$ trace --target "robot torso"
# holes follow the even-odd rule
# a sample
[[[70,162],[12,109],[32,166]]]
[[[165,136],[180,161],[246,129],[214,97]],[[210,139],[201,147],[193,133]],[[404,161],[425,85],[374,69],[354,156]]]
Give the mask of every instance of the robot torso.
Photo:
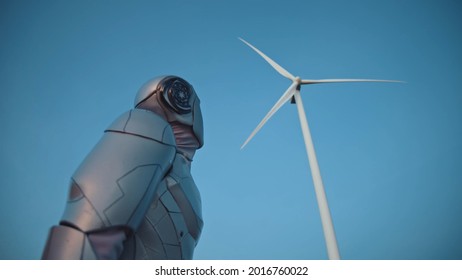
[[[69,194],[64,213],[58,226],[52,227],[43,254],[42,259],[192,259],[195,246],[197,245],[203,225],[200,194],[190,172],[192,159],[196,150],[203,145],[202,117],[200,113],[199,101],[191,85],[179,77],[167,76],[151,80],[140,90],[135,103],[136,108],[124,113],[109,126],[101,139],[87,156],[72,176]]]

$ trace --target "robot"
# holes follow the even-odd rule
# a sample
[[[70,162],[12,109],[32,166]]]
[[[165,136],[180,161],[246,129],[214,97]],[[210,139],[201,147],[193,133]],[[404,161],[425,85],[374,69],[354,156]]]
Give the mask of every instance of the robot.
[[[101,139],[76,170],[71,179],[69,193],[64,213],[58,225],[51,228],[41,259],[192,259],[195,246],[197,245],[203,225],[200,194],[190,172],[191,164],[196,150],[203,146],[203,123],[199,100],[192,86],[182,78],[175,76],[163,76],[149,80],[137,93],[133,109],[121,115],[106,129]]]

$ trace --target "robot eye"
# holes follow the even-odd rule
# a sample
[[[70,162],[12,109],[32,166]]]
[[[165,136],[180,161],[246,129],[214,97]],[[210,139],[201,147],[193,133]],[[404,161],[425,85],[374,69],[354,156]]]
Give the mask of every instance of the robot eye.
[[[164,98],[166,98],[168,103],[177,113],[184,114],[190,113],[192,109],[190,103],[191,91],[189,85],[186,84],[176,79],[171,85],[167,87],[166,91],[164,93]]]

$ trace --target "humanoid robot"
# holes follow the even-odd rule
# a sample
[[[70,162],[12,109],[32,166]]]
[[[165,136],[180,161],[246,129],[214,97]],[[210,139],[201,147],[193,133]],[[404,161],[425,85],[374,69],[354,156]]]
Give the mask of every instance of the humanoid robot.
[[[150,80],[139,90],[135,100],[135,108],[123,114],[108,127],[101,139],[74,173],[71,179],[69,195],[64,212],[59,225],[51,228],[43,254],[41,259],[192,259],[194,249],[199,239],[203,225],[200,194],[190,174],[191,163],[196,150],[203,146],[203,126],[199,100],[192,86],[182,78],[174,76],[162,76]]]

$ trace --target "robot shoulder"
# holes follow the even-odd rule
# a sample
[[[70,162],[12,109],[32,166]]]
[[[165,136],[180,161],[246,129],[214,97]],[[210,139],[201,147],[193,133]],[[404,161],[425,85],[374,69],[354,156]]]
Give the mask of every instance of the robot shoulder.
[[[158,115],[150,111],[141,109],[133,109],[123,114],[112,123],[105,131],[110,131],[131,134],[150,139],[169,145],[174,146],[176,145],[173,131],[168,122]]]
[[[136,230],[145,214],[154,196],[159,184],[165,176],[172,165],[176,152],[174,134],[169,124],[160,117],[149,111],[135,109],[124,114],[114,121],[105,132],[101,139],[80,165],[72,177],[68,200],[61,222],[76,227],[85,232],[97,230],[109,227],[126,227]]]

